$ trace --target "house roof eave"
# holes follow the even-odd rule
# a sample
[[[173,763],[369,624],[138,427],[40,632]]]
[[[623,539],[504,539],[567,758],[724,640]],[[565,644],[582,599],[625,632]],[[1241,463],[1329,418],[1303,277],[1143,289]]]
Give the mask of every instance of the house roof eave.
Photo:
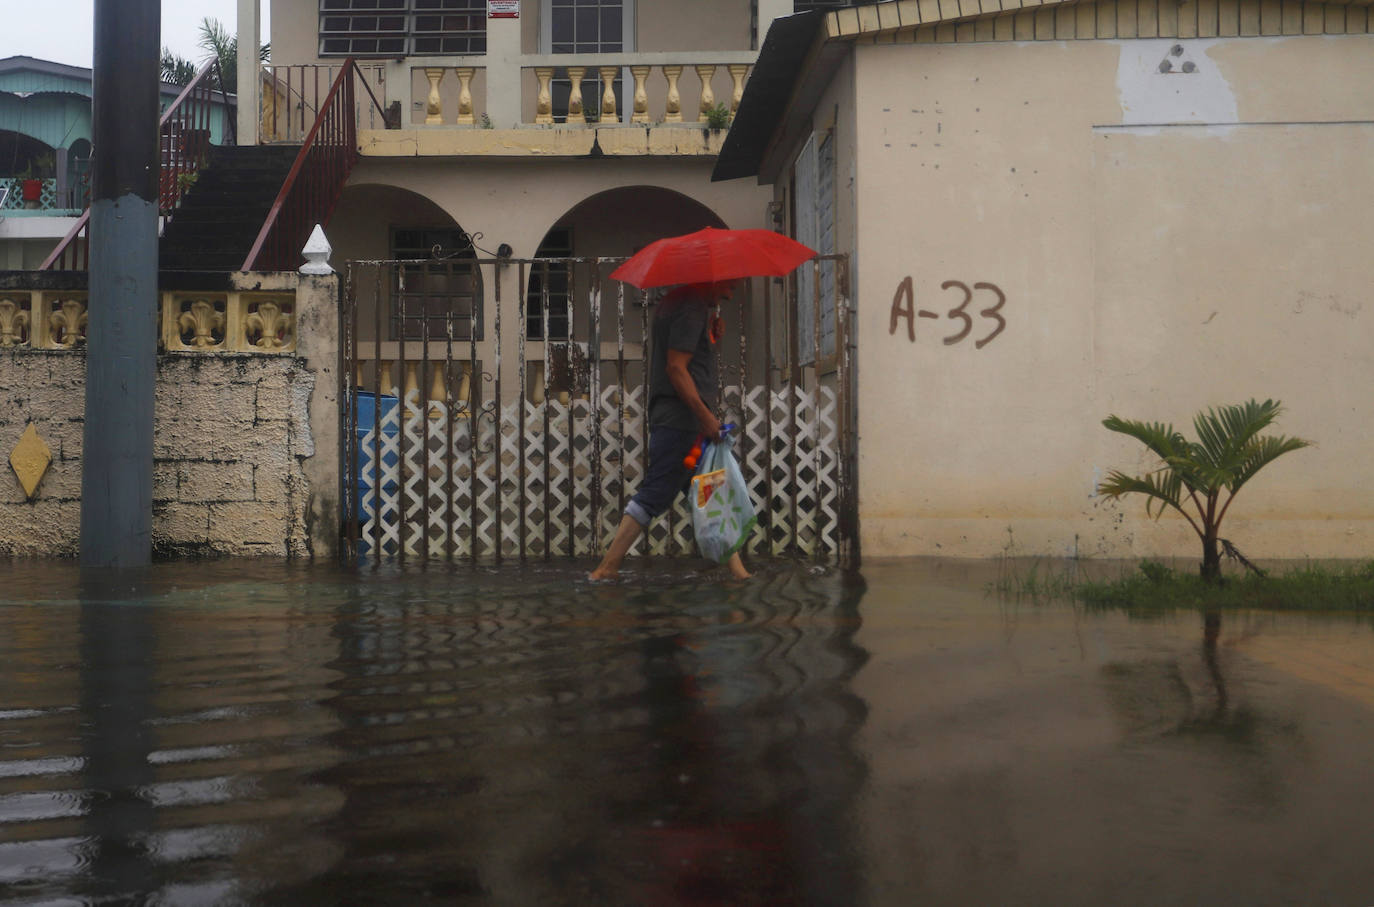
[[[812,54],[826,39],[824,24],[826,13],[817,11],[779,18],[772,23],[749,78],[734,121],[725,139],[712,174],[712,182],[755,176],[759,173],[759,165],[795,95],[794,89]]]

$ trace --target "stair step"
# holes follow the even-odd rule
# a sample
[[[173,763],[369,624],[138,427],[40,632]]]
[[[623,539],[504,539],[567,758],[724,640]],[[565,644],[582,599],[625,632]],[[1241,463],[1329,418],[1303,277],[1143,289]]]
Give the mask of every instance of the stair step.
[[[167,224],[160,245],[160,267],[169,270],[235,270],[239,268],[259,233],[300,151],[300,146],[279,145],[275,146],[215,146],[210,149],[207,164]]]

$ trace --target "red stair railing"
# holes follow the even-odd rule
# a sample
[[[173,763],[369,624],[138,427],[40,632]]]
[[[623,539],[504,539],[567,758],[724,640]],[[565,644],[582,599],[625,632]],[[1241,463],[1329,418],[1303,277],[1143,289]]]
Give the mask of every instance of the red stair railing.
[[[162,115],[159,125],[159,215],[168,216],[175,210],[195,180],[195,176],[205,164],[209,149],[215,95],[219,96],[231,143],[236,141],[236,117],[229,105],[218,60],[212,59],[195,76]],[[89,270],[89,228],[90,210],[88,206],[68,233],[40,266],[38,270]]]
[[[270,210],[266,220],[243,264],[242,270],[292,270],[302,261],[301,252],[315,224],[327,223],[359,154],[358,150],[354,83],[359,74],[351,57],[342,66],[290,171]],[[383,109],[365,80],[364,85],[377,109]]]

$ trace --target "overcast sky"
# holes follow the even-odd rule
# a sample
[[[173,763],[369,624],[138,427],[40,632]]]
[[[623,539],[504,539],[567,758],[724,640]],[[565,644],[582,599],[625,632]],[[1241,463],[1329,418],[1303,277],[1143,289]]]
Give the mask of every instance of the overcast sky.
[[[22,55],[88,68],[92,63],[92,25],[94,0],[0,0],[0,22],[6,23],[0,29],[0,58]],[[200,23],[206,18],[218,19],[231,33],[236,30],[237,0],[162,0],[161,43],[180,56],[199,63],[204,55],[198,45]],[[270,9],[270,0],[261,0],[263,33],[265,37]]]

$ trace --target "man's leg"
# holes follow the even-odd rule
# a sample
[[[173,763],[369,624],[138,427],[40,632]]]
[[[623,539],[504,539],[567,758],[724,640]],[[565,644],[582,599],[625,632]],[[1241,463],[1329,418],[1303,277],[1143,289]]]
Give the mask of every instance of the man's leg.
[[[737,579],[748,579],[751,575],[747,570],[743,564],[740,554],[737,552],[728,559],[727,565],[733,577]]]
[[[685,482],[690,480],[691,473],[682,462],[696,440],[694,433],[655,425],[650,431],[647,471],[638,490],[626,507],[626,512],[602,561],[588,578],[592,580],[612,579],[617,575],[621,562],[629,549],[652,520],[671,506],[673,499]]]
[[[617,577],[623,558],[644,529],[635,518],[626,513],[622,518],[611,544],[599,565],[587,576],[592,581],[610,579]]]

